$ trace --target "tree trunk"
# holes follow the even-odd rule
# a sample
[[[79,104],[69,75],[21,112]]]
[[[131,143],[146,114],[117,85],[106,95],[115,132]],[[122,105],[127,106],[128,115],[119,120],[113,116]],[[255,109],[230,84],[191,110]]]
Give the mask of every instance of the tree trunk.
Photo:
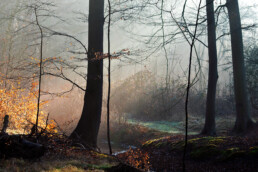
[[[243,44],[241,25],[240,13],[239,10],[238,0],[227,0],[227,6],[229,17],[230,28],[231,36],[232,60],[233,64],[234,88],[236,107],[236,113],[237,113],[234,131],[239,134],[240,133],[244,133],[253,123],[250,116],[251,115],[250,108],[250,101],[248,95],[246,82],[245,67],[244,63]]]
[[[3,123],[3,126],[0,134],[5,134],[8,127],[9,121],[9,115],[5,115]]]
[[[216,135],[215,120],[215,108],[216,92],[216,88],[218,76],[217,65],[217,58],[216,37],[216,30],[214,13],[214,9],[213,0],[206,0],[206,11],[207,15],[208,35],[208,42],[209,62],[209,71],[208,86],[206,104],[206,111],[205,124],[204,128],[201,133],[201,134],[208,135]]]
[[[101,120],[102,101],[103,73],[103,60],[102,56],[103,52],[103,35],[104,13],[104,0],[89,0],[89,18],[88,25],[89,29],[88,34],[88,63],[87,84],[86,91],[84,99],[84,105],[81,117],[78,124],[76,128],[73,132],[71,136],[73,138],[79,138],[87,145],[93,147],[97,147],[97,137]]]

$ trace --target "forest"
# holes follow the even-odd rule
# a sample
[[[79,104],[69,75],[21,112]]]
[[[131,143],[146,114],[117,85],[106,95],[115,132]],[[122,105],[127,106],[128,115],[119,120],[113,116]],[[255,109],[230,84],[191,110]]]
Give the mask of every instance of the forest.
[[[251,172],[258,171],[258,26],[258,5],[256,1],[240,0],[30,0],[0,0],[0,172],[37,172],[41,171],[54,172],[62,171],[67,172],[96,171],[119,172],[157,171],[186,172]]]

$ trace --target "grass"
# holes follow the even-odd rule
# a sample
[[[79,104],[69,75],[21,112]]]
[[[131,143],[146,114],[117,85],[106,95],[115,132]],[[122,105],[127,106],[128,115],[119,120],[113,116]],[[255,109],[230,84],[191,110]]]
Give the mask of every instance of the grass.
[[[178,137],[184,130],[182,122],[170,122],[166,121],[146,122],[133,120],[129,120],[126,122],[121,123],[113,122],[111,124],[111,141],[113,142],[113,146],[125,144],[130,145],[135,145],[139,147],[143,144],[143,149],[152,149],[161,150],[165,149],[169,151],[178,152],[181,154],[184,146],[184,140],[176,138],[173,140],[168,139],[171,133],[180,133],[173,136]],[[52,172],[67,171],[102,171],[108,169],[117,164],[116,160],[105,154],[95,152],[91,152],[91,156],[85,154],[79,151],[79,152],[66,156],[50,154],[36,161],[30,161],[19,159],[0,160],[0,172],[11,171],[48,171]],[[189,148],[188,157],[197,160],[205,160],[212,159],[218,161],[229,161],[235,158],[242,157],[249,157],[258,156],[258,147],[255,145],[250,145],[244,148],[236,142],[230,142],[239,139],[234,137],[205,137],[189,136],[188,147]],[[190,128],[195,132],[200,130],[202,126],[201,121],[190,117]],[[233,125],[233,122],[226,119],[218,119],[217,123],[223,130]],[[105,127],[103,127],[99,137],[106,138],[106,132]]]
[[[182,133],[182,127],[181,129],[182,122],[176,122],[160,121],[147,121],[149,122],[134,120],[136,119],[130,119],[126,121],[130,124],[143,126],[148,128],[156,130],[161,132],[165,132],[174,134],[178,134]]]
[[[184,125],[183,121],[179,122],[163,121],[141,121],[134,119],[128,119],[120,123],[116,120],[114,118],[111,122],[111,136],[112,148],[115,150],[112,152],[118,152],[123,150],[128,149],[129,146],[133,146],[140,147],[144,142],[166,136],[175,135],[183,135],[185,131]],[[234,127],[234,121],[233,117],[229,117],[223,118],[219,117],[216,119],[217,131],[217,135],[224,135]],[[189,115],[189,135],[195,135],[199,133],[204,125],[204,120],[200,117],[196,117]],[[101,143],[100,147],[106,152],[108,152],[107,148],[106,135],[106,122],[107,121],[103,120],[102,125],[99,136],[99,143]]]
[[[90,160],[79,160],[73,159],[75,160],[64,159],[48,160],[44,158],[42,160],[38,161],[31,161],[19,159],[15,159],[3,160],[1,161],[0,172],[18,171],[35,172],[39,171],[56,172],[73,172],[88,171],[86,170],[93,171],[104,171],[104,170],[112,167],[118,164],[118,162],[109,162],[109,160],[106,161],[97,159],[97,160],[92,159]]]
[[[121,149],[126,149],[127,146],[140,146],[145,142],[148,140],[156,138],[164,137],[165,136],[170,134],[166,132],[163,132],[153,129],[137,124],[132,124],[127,122],[119,124],[120,123],[114,123],[114,121],[111,125],[111,139],[113,147],[125,147]],[[99,140],[104,139],[102,140],[106,140],[106,134],[105,127],[103,127],[100,131]]]
[[[50,149],[46,152],[44,156],[39,159],[27,160],[14,158],[10,159],[4,159],[0,160],[0,172],[10,172],[8,171],[17,172],[28,172],[36,172],[41,171],[54,172],[65,171],[69,172],[78,171],[78,172],[83,171],[103,171],[114,166],[116,166],[120,163],[113,157],[91,150],[86,150],[72,147],[69,145],[65,145],[61,144],[59,145],[53,144],[56,145],[54,149]]]

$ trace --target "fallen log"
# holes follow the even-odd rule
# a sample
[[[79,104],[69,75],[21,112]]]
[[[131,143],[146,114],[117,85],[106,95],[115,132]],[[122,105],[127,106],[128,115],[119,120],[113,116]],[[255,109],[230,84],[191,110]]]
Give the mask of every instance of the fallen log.
[[[141,172],[141,170],[131,166],[121,163],[120,163],[116,166],[114,166],[110,168],[105,170],[107,172]]]
[[[44,155],[45,149],[43,145],[27,140],[24,135],[8,135],[6,132],[7,127],[8,125],[9,119],[10,118],[5,116],[4,121],[3,129],[1,130],[0,137],[0,158],[13,158],[13,157],[17,158],[32,159],[36,159]]]

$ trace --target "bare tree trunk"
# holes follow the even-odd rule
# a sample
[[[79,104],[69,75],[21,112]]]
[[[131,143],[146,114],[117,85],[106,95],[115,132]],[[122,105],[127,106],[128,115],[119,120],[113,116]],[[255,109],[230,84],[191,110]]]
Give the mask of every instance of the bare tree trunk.
[[[41,25],[40,26],[38,16],[37,9],[38,11],[37,7],[35,7],[34,12],[35,12],[36,22],[37,25],[40,31],[40,58],[39,69],[40,67],[39,72],[39,88],[38,92],[37,107],[36,121],[35,128],[35,133],[37,136],[38,132],[38,126],[39,116],[40,104],[41,94],[41,90],[42,74],[42,70],[43,54],[43,31]]]
[[[103,56],[102,58],[103,50],[103,35],[104,13],[104,0],[89,0],[89,21],[88,25],[89,29],[88,34],[88,65],[87,82],[87,86],[85,95],[84,100],[84,105],[82,115],[76,128],[73,132],[71,136],[73,138],[79,138],[87,145],[93,147],[97,147],[97,139],[101,118],[103,82]]]
[[[186,157],[188,142],[188,111],[189,97],[191,85],[191,76],[192,60],[194,47],[196,39],[197,32],[199,19],[200,12],[202,0],[200,0],[199,3],[196,19],[195,25],[195,29],[193,34],[191,37],[191,42],[188,40],[185,34],[181,29],[181,31],[186,39],[190,46],[189,64],[188,67],[189,67],[188,72],[188,78],[186,91],[185,108],[185,137],[184,144],[185,142],[183,153],[183,158],[182,162],[183,172],[187,171],[186,170]],[[185,0],[185,2],[183,10],[182,16],[184,19],[184,12],[187,2],[187,0]]]
[[[205,124],[204,128],[201,133],[201,134],[208,135],[216,135],[215,120],[215,108],[216,92],[216,88],[218,76],[217,65],[217,58],[216,37],[216,30],[214,12],[214,7],[213,0],[206,0],[206,11],[207,15],[208,33],[208,42],[209,62],[209,71],[208,86],[206,104],[206,111]]]
[[[108,28],[108,89],[107,106],[107,136],[109,151],[109,152],[112,156],[112,150],[110,138],[110,101],[111,85],[111,62],[110,45],[111,47],[110,39],[110,35],[111,19],[111,5],[110,0],[108,0],[109,13]]]
[[[235,97],[236,107],[236,111],[237,115],[234,130],[237,133],[244,133],[253,123],[250,116],[251,115],[250,108],[250,101],[248,95],[246,82],[245,67],[244,63],[243,44],[241,25],[240,13],[239,10],[238,0],[227,0],[227,6],[229,17],[230,27],[231,37],[232,59],[233,65],[234,87]]]
[[[8,127],[9,121],[9,115],[5,115],[3,123],[3,126],[1,131],[0,134],[5,134]]]

